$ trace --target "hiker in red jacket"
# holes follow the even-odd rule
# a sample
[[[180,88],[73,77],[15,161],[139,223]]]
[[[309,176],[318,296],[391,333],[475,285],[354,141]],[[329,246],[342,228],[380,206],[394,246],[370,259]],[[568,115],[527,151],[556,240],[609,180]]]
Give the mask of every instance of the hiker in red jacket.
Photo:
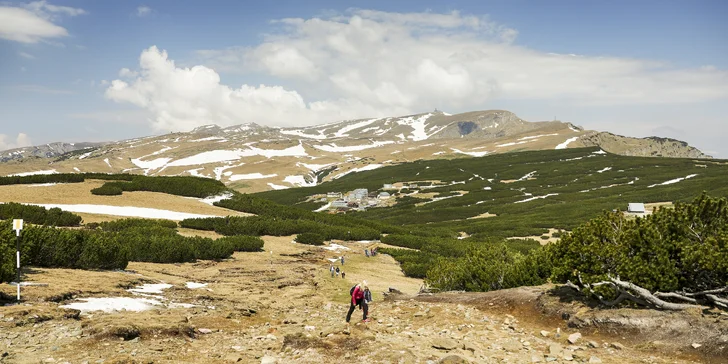
[[[352,292],[351,296],[350,307],[347,314],[346,319],[347,324],[349,323],[356,306],[363,310],[363,322],[370,322],[367,318],[368,312],[368,305],[364,299],[364,291],[368,288],[366,280],[361,283],[355,286]]]

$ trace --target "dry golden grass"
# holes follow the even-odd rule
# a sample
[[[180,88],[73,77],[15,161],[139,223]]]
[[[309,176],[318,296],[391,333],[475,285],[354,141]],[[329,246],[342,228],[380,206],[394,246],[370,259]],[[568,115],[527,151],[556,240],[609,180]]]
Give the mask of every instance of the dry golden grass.
[[[422,199],[431,199],[436,197],[441,194],[439,192],[436,192],[432,193],[424,193],[410,194],[409,197],[412,197]]]
[[[645,211],[651,213],[654,209],[663,208],[673,208],[675,205],[671,202],[656,202],[654,203],[645,203]]]
[[[152,192],[125,192],[120,196],[99,196],[91,194],[90,190],[102,185],[104,181],[86,181],[82,183],[59,184],[51,186],[44,186],[16,185],[0,186],[0,202],[12,202],[46,204],[84,204],[154,208],[181,212],[221,216],[233,215],[246,216],[247,214],[210,205],[193,198],[187,198],[168,194]],[[84,214],[88,218],[84,218],[85,222],[104,221],[109,217],[91,217],[95,214]]]
[[[357,283],[366,280],[376,299],[380,296],[380,292],[388,291],[388,287],[394,287],[407,294],[416,294],[419,290],[423,283],[421,279],[405,277],[398,262],[388,255],[380,254],[374,257],[366,257],[364,253],[364,249],[370,249],[376,246],[383,247],[390,247],[385,244],[377,243],[335,242],[352,249],[340,252],[326,252],[327,258],[335,258],[343,255],[345,258],[345,265],[341,268],[346,273],[347,289],[344,296],[348,301],[348,288]],[[329,261],[322,261],[328,269]]]

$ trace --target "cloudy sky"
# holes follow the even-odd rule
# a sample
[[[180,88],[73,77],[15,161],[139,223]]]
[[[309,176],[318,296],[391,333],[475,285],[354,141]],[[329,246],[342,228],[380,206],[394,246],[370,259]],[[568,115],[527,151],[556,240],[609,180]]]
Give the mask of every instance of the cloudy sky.
[[[561,119],[587,128],[634,136],[663,136],[681,139],[716,157],[728,158],[728,2],[724,1],[482,1],[278,1],[274,7],[262,1],[58,1],[0,2],[0,149],[59,141],[107,141],[190,129],[203,124],[233,125],[248,122],[274,126],[300,126],[354,118],[403,115],[440,109],[451,113],[490,109],[506,109],[529,121]]]

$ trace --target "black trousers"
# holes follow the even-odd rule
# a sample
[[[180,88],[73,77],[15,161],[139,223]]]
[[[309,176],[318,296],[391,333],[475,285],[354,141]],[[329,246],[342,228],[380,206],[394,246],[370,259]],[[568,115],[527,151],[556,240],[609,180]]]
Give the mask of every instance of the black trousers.
[[[360,300],[356,302],[358,303],[357,304],[351,303],[346,318],[346,323],[350,322],[351,317],[357,305],[361,305],[362,306],[363,314],[363,320],[367,319],[368,313],[368,305],[366,301],[364,300]]]

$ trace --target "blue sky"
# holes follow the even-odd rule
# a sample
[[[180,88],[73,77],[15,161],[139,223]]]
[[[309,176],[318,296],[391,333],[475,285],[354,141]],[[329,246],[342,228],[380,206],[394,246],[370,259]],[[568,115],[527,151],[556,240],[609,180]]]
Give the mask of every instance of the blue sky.
[[[225,1],[207,2],[169,1],[56,1],[40,2],[2,2],[0,10],[0,149],[58,141],[92,141],[115,140],[190,128],[207,123],[230,125],[253,121],[265,125],[291,126],[316,124],[336,120],[423,112],[438,108],[452,113],[486,109],[507,109],[530,121],[559,119],[589,128],[634,136],[660,135],[682,139],[714,156],[728,158],[728,149],[723,141],[728,134],[728,52],[727,1],[451,1],[447,3],[428,1],[298,1],[276,2]]]

